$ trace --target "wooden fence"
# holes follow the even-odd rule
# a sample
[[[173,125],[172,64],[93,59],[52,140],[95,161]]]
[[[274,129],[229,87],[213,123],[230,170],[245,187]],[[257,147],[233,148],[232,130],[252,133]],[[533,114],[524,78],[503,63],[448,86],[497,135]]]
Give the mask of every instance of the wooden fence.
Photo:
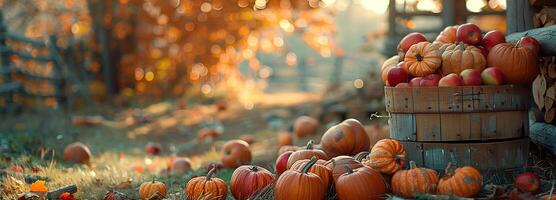
[[[62,66],[63,61],[59,53],[65,49],[58,47],[56,43],[57,39],[54,35],[49,36],[46,41],[40,41],[31,39],[9,31],[4,21],[2,13],[0,13],[0,76],[2,80],[0,87],[0,97],[3,101],[0,105],[0,112],[12,112],[20,107],[23,99],[45,100],[48,99],[60,106],[66,104],[66,95],[64,91],[66,81]],[[53,88],[53,90],[47,90],[48,92],[37,88]],[[29,68],[28,63],[32,63],[34,68]],[[34,84],[34,88],[29,86],[29,83]]]

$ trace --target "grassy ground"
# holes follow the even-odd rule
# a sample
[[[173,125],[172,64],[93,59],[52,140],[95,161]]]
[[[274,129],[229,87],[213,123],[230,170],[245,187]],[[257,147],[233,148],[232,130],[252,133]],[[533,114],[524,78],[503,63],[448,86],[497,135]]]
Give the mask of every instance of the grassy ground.
[[[81,199],[101,199],[108,190],[115,189],[134,199],[138,199],[137,188],[142,182],[152,180],[153,177],[167,184],[169,199],[184,199],[183,190],[187,181],[193,176],[204,175],[207,163],[219,160],[219,148],[225,140],[233,139],[245,134],[255,135],[257,139],[251,146],[254,158],[253,163],[273,171],[272,167],[278,147],[276,143],[276,132],[287,129],[295,116],[301,114],[308,103],[314,102],[318,97],[305,94],[278,94],[262,99],[253,110],[247,111],[240,105],[231,104],[226,111],[220,112],[212,105],[197,105],[184,108],[176,103],[163,102],[139,109],[122,109],[97,112],[105,117],[100,126],[79,127],[73,126],[67,112],[46,112],[28,113],[3,119],[0,123],[0,169],[5,169],[11,166],[21,166],[24,170],[22,174],[7,170],[2,171],[7,175],[1,180],[2,188],[0,195],[7,199],[13,199],[20,193],[28,190],[29,184],[25,184],[25,180],[37,176],[48,178],[47,187],[54,189],[70,184],[77,184],[78,188],[77,197]],[[90,147],[94,156],[92,167],[68,164],[61,161],[61,153],[66,145],[79,140]],[[170,174],[158,173],[167,166],[167,162],[173,154],[191,158],[193,170],[185,174]],[[198,129],[218,122],[224,128],[224,135],[214,140],[199,141],[195,138]],[[157,142],[163,144],[163,154],[158,156],[150,156],[143,153],[146,142]],[[269,112],[281,117],[279,123],[274,122],[274,127],[265,117]],[[228,181],[232,170],[221,170],[215,176]],[[296,144],[303,144],[307,140],[299,140]]]

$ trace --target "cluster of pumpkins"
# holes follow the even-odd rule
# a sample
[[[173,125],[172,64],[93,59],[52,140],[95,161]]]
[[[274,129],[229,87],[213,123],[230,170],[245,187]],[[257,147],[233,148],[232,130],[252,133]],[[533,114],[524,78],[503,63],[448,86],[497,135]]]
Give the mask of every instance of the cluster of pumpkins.
[[[286,151],[277,158],[274,173],[262,167],[248,164],[251,160],[251,153],[249,149],[249,144],[241,140],[229,140],[221,149],[221,160],[223,167],[236,168],[231,177],[229,188],[232,195],[239,200],[247,199],[269,185],[273,184],[275,199],[280,200],[301,200],[324,199],[330,188],[334,188],[338,199],[379,199],[384,197],[388,192],[405,197],[412,197],[417,194],[428,193],[436,193],[466,197],[473,197],[481,190],[482,180],[480,172],[473,167],[467,166],[459,168],[448,166],[445,176],[439,179],[436,171],[430,169],[417,167],[414,162],[409,161],[409,169],[405,170],[406,162],[404,146],[400,142],[390,139],[379,140],[371,149],[370,139],[361,123],[353,119],[348,119],[330,128],[322,135],[320,149],[315,148],[312,139],[305,148],[294,151]],[[221,200],[226,199],[228,192],[228,186],[223,179],[213,177],[214,172],[220,168],[213,165],[207,175],[190,179],[185,186],[184,192],[189,199],[199,199],[204,198]],[[165,195],[166,190],[163,183],[153,180],[140,186],[140,195],[142,199],[147,199],[153,195],[158,194]]]
[[[470,86],[485,85],[518,84],[530,84],[539,73],[537,55],[540,49],[539,41],[530,36],[524,36],[516,44],[506,42],[504,34],[496,30],[488,32],[483,36],[479,27],[471,23],[446,27],[431,44],[423,34],[415,32],[407,35],[401,40],[398,46],[398,54],[386,60],[381,68],[382,78],[386,85],[394,87],[424,87],[431,86],[448,87],[468,85]]]

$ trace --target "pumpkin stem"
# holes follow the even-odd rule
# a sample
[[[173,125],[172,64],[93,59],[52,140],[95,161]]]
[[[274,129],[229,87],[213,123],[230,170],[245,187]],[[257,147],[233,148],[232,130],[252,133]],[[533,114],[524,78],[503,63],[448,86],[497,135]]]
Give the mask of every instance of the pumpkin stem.
[[[455,165],[452,164],[452,162],[448,162],[447,166],[445,170],[445,175],[450,176],[452,176],[453,175],[455,170],[454,171]]]
[[[258,167],[253,165],[253,166],[250,167],[250,170],[256,172],[259,170]]]
[[[351,167],[347,165],[344,165],[344,167],[347,173],[349,174],[353,173],[353,171]]]
[[[465,49],[465,46],[463,42],[460,42],[458,46],[461,50],[462,51],[466,50]]]
[[[416,59],[420,62],[423,61],[424,58],[421,54],[417,53],[416,55]]]
[[[213,166],[209,171],[206,176],[206,181],[210,181],[212,176],[216,171],[216,166]]]
[[[417,168],[416,163],[414,161],[410,161],[409,163],[410,167],[410,169],[414,169]]]
[[[314,155],[309,162],[304,165],[301,171],[301,173],[302,173],[306,174],[312,166],[316,163],[318,159],[317,159]]]
[[[153,175],[152,179],[152,183],[155,183],[155,177]]]
[[[306,146],[306,149],[309,150],[313,149],[313,144],[314,142],[315,141],[312,140],[308,141],[308,142]]]

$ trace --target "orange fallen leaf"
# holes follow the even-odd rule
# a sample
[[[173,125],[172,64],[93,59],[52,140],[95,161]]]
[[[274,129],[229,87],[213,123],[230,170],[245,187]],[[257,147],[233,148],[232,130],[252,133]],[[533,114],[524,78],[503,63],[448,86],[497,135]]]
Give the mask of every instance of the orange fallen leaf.
[[[30,192],[48,192],[48,189],[45,185],[45,181],[41,180],[38,180],[31,184],[30,188]]]

